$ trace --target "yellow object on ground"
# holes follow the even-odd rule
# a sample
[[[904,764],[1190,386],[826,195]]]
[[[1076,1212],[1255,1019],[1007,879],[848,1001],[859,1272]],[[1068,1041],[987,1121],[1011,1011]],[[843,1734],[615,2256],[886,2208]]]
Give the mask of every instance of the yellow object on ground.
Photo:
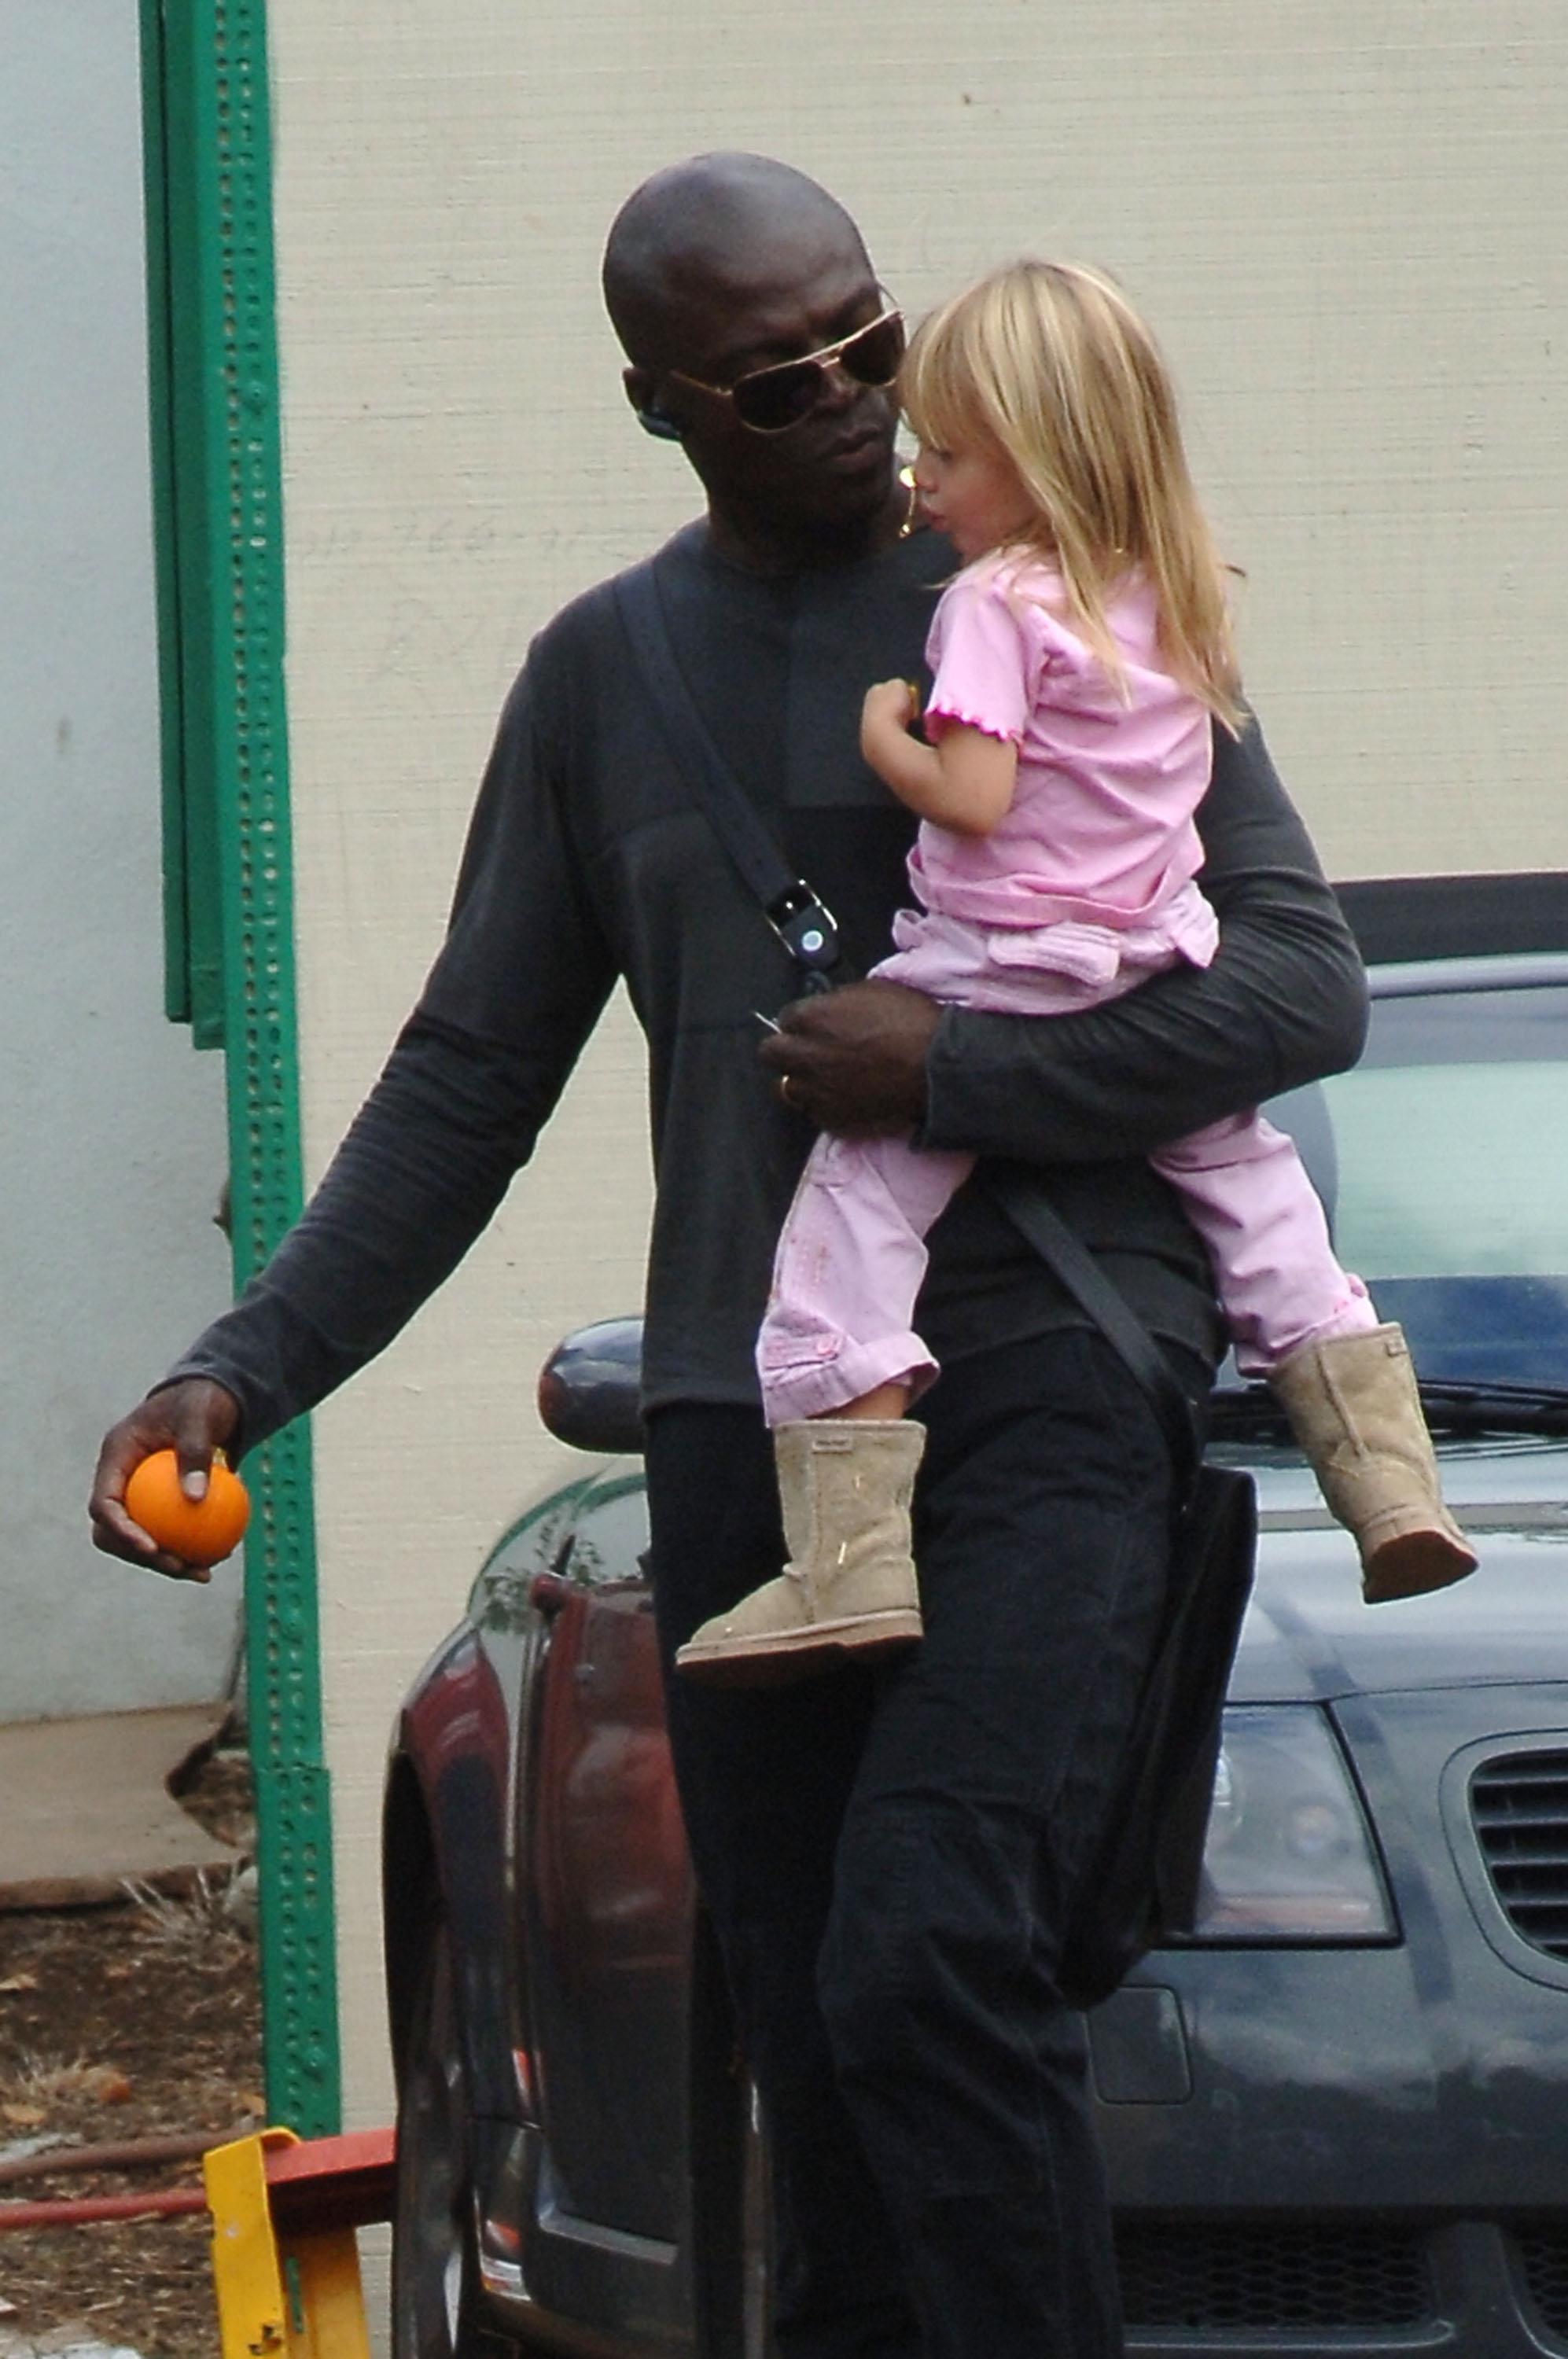
[[[393,2134],[380,2131],[302,2144],[290,2129],[275,2127],[212,2149],[203,2157],[203,2175],[212,2226],[213,2273],[223,2359],[370,2359],[354,2227],[388,2215]]]

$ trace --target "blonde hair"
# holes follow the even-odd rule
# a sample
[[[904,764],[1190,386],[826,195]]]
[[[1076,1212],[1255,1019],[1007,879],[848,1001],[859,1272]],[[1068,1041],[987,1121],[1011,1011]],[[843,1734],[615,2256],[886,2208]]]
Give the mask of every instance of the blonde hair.
[[[1085,266],[1024,258],[996,271],[938,308],[916,330],[898,380],[898,397],[913,430],[932,448],[987,447],[1012,463],[1033,506],[1035,517],[1009,544],[1048,555],[1062,577],[1069,616],[1116,677],[1124,669],[1106,617],[1107,600],[1128,572],[1142,571],[1157,599],[1159,647],[1172,674],[1236,733],[1242,711],[1222,560],[1190,478],[1171,381],[1150,332],[1113,280]]]

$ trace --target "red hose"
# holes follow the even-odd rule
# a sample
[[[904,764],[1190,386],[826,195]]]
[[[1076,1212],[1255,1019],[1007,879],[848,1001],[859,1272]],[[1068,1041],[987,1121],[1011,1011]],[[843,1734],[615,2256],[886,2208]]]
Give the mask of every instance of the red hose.
[[[164,2134],[106,2144],[45,2146],[28,2154],[0,2158],[0,2184],[50,2177],[64,2173],[131,2169],[198,2158],[216,2145],[245,2136],[245,2125],[231,2130]]]
[[[135,2219],[155,2215],[198,2212],[207,2209],[204,2191],[194,2188],[177,2188],[143,2193],[36,2201],[0,2201],[0,2230],[40,2228],[101,2221]]]
[[[275,2147],[265,2160],[268,2201],[275,2227],[285,2233],[361,2225],[392,2217],[395,2132],[386,2126]],[[187,2187],[128,2194],[0,2202],[0,2229],[28,2229],[203,2212],[207,2207],[204,2190]],[[186,2143],[182,2138],[131,2141],[117,2151],[145,2162],[166,2158],[168,2148]],[[27,2158],[43,2176],[53,2169],[72,2167],[52,2152]],[[113,2148],[76,2148],[78,2169],[89,2153],[102,2168]]]

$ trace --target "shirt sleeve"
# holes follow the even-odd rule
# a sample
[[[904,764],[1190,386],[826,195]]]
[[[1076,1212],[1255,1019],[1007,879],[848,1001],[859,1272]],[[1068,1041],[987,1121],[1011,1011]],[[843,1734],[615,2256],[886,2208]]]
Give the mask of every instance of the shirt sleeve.
[[[617,968],[588,906],[548,764],[536,739],[526,674],[506,708],[470,830],[447,939],[419,1003],[303,1215],[235,1305],[205,1331],[164,1381],[202,1375],[225,1386],[241,1406],[238,1447],[247,1450],[316,1403],[377,1354],[452,1270],[495,1213],[516,1170],[526,1162],[613,987]]]
[[[943,593],[932,628],[936,657],[932,689],[925,708],[925,721],[964,724],[1016,745],[1021,743],[1031,699],[1033,662],[1021,620],[989,577],[962,577]]]
[[[1206,857],[1199,881],[1220,918],[1220,948],[1208,969],[1173,968],[1120,999],[1082,1013],[1028,1017],[944,1008],[927,1060],[928,1108],[920,1144],[1043,1163],[1086,1162],[1139,1154],[1354,1063],[1365,1041],[1367,987],[1353,937],[1253,721],[1249,719],[1238,742],[1216,725],[1213,780],[1196,818]]]

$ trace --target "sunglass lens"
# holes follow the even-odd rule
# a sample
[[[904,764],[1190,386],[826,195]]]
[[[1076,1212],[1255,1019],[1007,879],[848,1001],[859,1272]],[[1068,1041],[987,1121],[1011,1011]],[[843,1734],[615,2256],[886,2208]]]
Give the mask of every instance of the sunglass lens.
[[[905,342],[902,321],[897,317],[877,321],[845,344],[840,356],[843,368],[858,382],[870,387],[888,385],[897,374],[904,353]]]
[[[736,413],[747,426],[764,432],[780,431],[804,419],[822,398],[828,365],[817,357],[761,369],[739,379],[729,390]],[[881,387],[893,382],[903,356],[905,341],[902,320],[897,316],[874,322],[837,348],[836,362],[857,384]]]
[[[820,397],[824,372],[815,360],[782,364],[739,379],[730,390],[736,413],[746,424],[760,431],[779,431],[806,417]]]

